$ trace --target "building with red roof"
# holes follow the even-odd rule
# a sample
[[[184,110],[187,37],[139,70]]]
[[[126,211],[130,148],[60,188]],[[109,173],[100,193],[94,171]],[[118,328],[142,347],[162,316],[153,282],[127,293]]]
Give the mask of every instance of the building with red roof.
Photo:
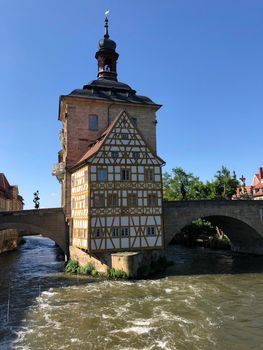
[[[128,85],[117,80],[117,60],[119,56],[116,50],[116,43],[109,38],[108,21],[106,17],[104,38],[99,41],[98,50],[95,55],[98,62],[97,79],[90,82],[81,89],[75,89],[70,94],[61,96],[59,103],[59,119],[62,123],[60,138],[62,148],[59,152],[58,162],[53,169],[53,173],[61,183],[62,193],[62,204],[68,221],[70,225],[70,243],[71,257],[75,254],[85,254],[90,257],[99,254],[114,253],[122,251],[144,252],[163,249],[162,204],[162,168],[164,161],[157,155],[156,146],[156,130],[157,120],[156,113],[161,106],[147,97],[138,94]],[[107,260],[104,254],[102,260]]]
[[[261,166],[258,170],[258,171],[259,172],[254,175],[252,180],[251,185],[246,185],[245,180],[246,180],[243,176],[240,178],[241,182],[241,186],[238,188],[235,196],[233,196],[233,199],[242,199],[263,200],[263,169]]]
[[[252,194],[254,199],[257,200],[263,200],[263,169],[261,166],[258,170],[258,173],[253,176],[252,182],[249,190]]]

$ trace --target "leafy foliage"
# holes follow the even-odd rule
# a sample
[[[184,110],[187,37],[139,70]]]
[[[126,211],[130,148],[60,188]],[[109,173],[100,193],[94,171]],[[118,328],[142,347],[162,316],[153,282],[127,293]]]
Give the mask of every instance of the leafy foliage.
[[[79,268],[79,265],[77,261],[75,260],[69,260],[65,268],[65,272],[70,273],[77,273]]]
[[[107,277],[110,278],[116,278],[120,279],[121,278],[125,279],[129,277],[128,276],[126,272],[122,270],[118,270],[113,268],[108,268],[107,271]]]
[[[65,272],[74,274],[78,273],[79,274],[96,276],[98,273],[97,271],[91,263],[87,263],[87,264],[83,266],[79,266],[79,265],[78,261],[74,260],[69,260],[65,268]]]
[[[91,263],[87,263],[86,265],[79,267],[78,273],[79,272],[81,274],[91,274],[94,269],[94,267]]]
[[[221,169],[216,172],[214,178],[211,182],[207,181],[206,183],[202,182],[199,178],[190,173],[185,172],[182,168],[178,167],[172,169],[172,174],[164,173],[163,178],[164,196],[164,200],[168,201],[175,200],[200,200],[211,199],[209,200],[231,199],[236,192],[239,183],[234,172],[232,176],[229,170],[224,166],[222,166]]]
[[[225,166],[221,166],[223,167],[215,174],[213,185],[214,189],[213,196],[214,194],[214,198],[211,199],[231,199],[232,197],[236,192],[239,182],[236,178],[235,172],[234,171],[232,177],[230,171]]]
[[[173,242],[175,243],[182,244],[186,246],[191,246],[191,247],[199,245],[210,248],[215,249],[222,249],[226,250],[231,248],[231,243],[228,237],[224,233],[224,232],[217,227],[213,226],[210,222],[200,218],[195,220],[189,225],[184,227],[181,232],[176,235]]]

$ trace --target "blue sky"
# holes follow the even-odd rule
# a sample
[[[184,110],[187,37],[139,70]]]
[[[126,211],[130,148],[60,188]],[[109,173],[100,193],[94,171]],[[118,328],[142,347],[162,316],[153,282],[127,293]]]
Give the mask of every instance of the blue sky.
[[[108,1],[70,0],[1,0],[0,27],[1,38],[0,75],[1,110],[0,115],[0,172],[4,172],[12,184],[18,184],[27,209],[32,207],[33,191],[40,190],[41,207],[60,206],[60,188],[56,179],[50,175],[60,147],[58,137],[60,124],[57,119],[59,95],[64,95],[96,78],[97,70],[95,55],[98,40],[103,36],[104,11],[110,8],[110,36],[117,42],[117,50],[120,55],[118,62],[118,80],[129,84],[140,94],[148,96],[163,106],[158,113],[158,153],[167,163],[164,170],[169,171],[174,167],[179,166],[208,181],[223,164],[235,171],[239,177],[243,173],[250,183],[252,176],[263,163],[262,156],[263,68],[263,0],[138,0],[128,1],[114,0]]]

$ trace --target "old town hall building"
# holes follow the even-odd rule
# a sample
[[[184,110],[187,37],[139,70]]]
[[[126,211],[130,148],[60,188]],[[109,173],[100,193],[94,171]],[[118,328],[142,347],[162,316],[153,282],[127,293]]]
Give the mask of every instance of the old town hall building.
[[[116,50],[116,43],[109,38],[108,27],[108,21],[106,17],[104,38],[99,41],[99,46],[95,56],[98,63],[98,69],[97,80],[92,81],[81,89],[76,89],[69,94],[60,97],[59,112],[59,119],[62,123],[60,137],[62,148],[59,154],[58,164],[54,167],[53,173],[61,183],[62,189],[62,206],[65,211],[67,219],[70,225],[70,245],[78,248],[90,254],[104,252],[155,250],[163,248],[162,201],[162,173],[161,168],[165,162],[156,154],[156,111],[161,107],[147,97],[138,95],[131,87],[117,80],[117,60],[119,56]]]

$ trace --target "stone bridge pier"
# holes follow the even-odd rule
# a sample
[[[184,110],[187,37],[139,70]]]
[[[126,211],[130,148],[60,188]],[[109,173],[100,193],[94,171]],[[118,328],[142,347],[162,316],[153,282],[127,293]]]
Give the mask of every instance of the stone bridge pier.
[[[214,225],[220,228],[227,234],[231,241],[231,246],[233,251],[263,255],[263,201],[257,200],[241,201],[211,201],[206,200],[202,201],[172,201],[163,203],[164,217],[165,246],[171,242],[175,235],[179,233],[184,227],[190,224],[194,220],[200,218],[208,220]]]
[[[66,222],[65,216],[62,208],[52,208],[48,209],[27,210],[17,211],[8,211],[0,212],[0,235],[2,230],[7,229],[18,229],[16,230],[26,232],[21,234],[21,236],[37,235],[41,235],[48,238],[52,240],[61,248],[67,258],[69,255],[69,231],[68,226]]]

